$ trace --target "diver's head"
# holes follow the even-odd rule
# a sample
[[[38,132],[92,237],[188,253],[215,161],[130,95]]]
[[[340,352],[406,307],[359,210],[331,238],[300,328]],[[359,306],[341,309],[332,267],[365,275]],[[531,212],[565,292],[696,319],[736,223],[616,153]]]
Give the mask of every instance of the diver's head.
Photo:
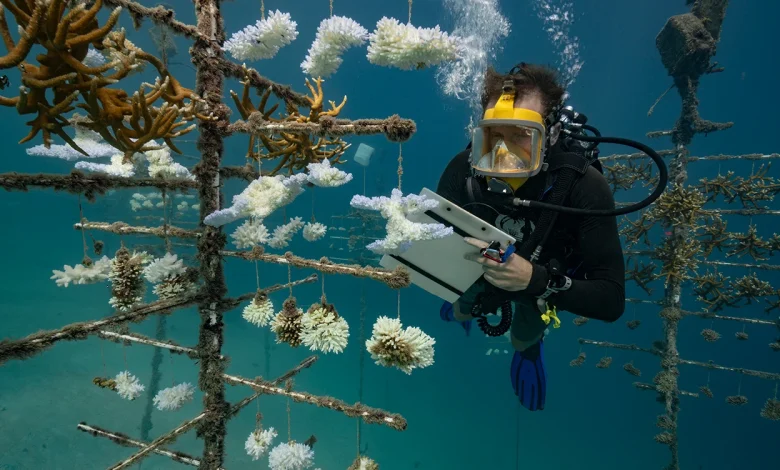
[[[557,112],[561,105],[564,91],[554,70],[543,66],[520,63],[506,74],[499,74],[491,66],[486,73],[484,91],[482,96],[483,118],[472,133],[472,147],[471,166],[475,174],[486,177],[491,187],[510,186],[513,193],[529,178],[542,171],[546,150],[557,142],[560,131],[560,124],[557,119]]]

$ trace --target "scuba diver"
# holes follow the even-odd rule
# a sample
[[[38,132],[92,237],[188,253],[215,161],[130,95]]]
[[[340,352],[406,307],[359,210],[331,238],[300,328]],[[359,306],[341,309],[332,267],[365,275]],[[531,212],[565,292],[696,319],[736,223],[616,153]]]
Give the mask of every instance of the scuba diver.
[[[436,193],[514,237],[517,242],[503,251],[498,242],[463,239],[480,250],[466,257],[483,266],[483,275],[453,304],[445,302],[440,312],[443,320],[460,322],[468,335],[473,319],[488,336],[500,336],[508,332],[515,351],[510,368],[511,384],[522,406],[532,411],[544,409],[548,377],[544,365],[544,337],[551,322],[555,328],[561,325],[556,312],[561,309],[590,319],[613,322],[623,316],[625,300],[625,267],[616,216],[635,211],[650,204],[665,190],[668,171],[661,157],[647,146],[627,139],[604,137],[593,127],[586,124],[587,118],[563,104],[564,89],[559,85],[556,71],[543,66],[520,63],[504,75],[488,68],[482,100],[484,117],[473,130],[469,146],[452,158],[440,178]],[[659,167],[659,182],[655,191],[643,201],[616,210],[612,190],[602,172],[596,146],[602,142],[627,145],[647,153]],[[499,323],[488,321],[488,314],[500,317]]]

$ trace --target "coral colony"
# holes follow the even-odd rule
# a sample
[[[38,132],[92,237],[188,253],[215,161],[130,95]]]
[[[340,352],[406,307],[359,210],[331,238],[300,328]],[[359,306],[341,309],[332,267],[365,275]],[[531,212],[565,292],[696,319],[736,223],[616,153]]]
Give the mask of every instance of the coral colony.
[[[0,363],[33,357],[63,340],[83,340],[92,335],[124,345],[141,344],[184,355],[199,363],[203,412],[152,441],[138,440],[82,422],[76,428],[138,450],[109,468],[130,468],[152,453],[205,469],[223,468],[226,422],[262,394],[272,394],[337,411],[360,421],[403,431],[408,425],[402,416],[359,403],[353,404],[296,390],[291,380],[318,360],[313,355],[280,377],[250,379],[226,373],[228,358],[221,354],[224,315],[244,304],[243,317],[249,326],[267,329],[279,343],[324,354],[339,354],[350,345],[350,326],[324,294],[306,309],[292,294],[296,287],[318,281],[318,275],[292,280],[292,267],[367,278],[397,290],[411,285],[405,269],[391,271],[358,264],[338,264],[324,257],[316,261],[273,251],[286,248],[300,231],[305,242],[323,241],[330,227],[292,215],[273,230],[266,222],[305,191],[319,191],[352,183],[352,174],[340,168],[349,135],[382,134],[400,146],[416,133],[416,123],[398,116],[351,120],[340,116],[348,100],[324,102],[323,79],[336,73],[348,49],[366,46],[369,63],[411,71],[464,60],[466,38],[411,24],[411,0],[407,24],[383,16],[372,34],[352,19],[332,14],[321,22],[301,67],[308,96],[261,76],[256,69],[230,60],[254,62],[272,58],[284,47],[303,37],[289,13],[273,11],[227,38],[219,1],[195,0],[196,25],[183,24],[164,6],[149,8],[129,0],[0,0],[0,28],[8,54],[0,56],[0,69],[18,68],[21,78],[16,96],[0,96],[1,105],[29,118],[30,133],[18,142],[40,141],[26,149],[28,155],[75,162],[71,174],[0,174],[0,186],[9,191],[48,187],[85,197],[90,202],[121,189],[155,188],[158,192],[134,192],[128,202],[137,219],[160,220],[160,226],[88,221],[79,201],[80,220],[73,227],[83,235],[82,263],[53,270],[52,281],[63,288],[103,282],[111,289],[105,303],[116,311],[111,317],[0,341]],[[366,247],[378,253],[400,252],[414,242],[452,235],[443,225],[413,223],[407,217],[436,203],[401,191],[402,159],[399,154],[399,186],[387,197],[354,196],[352,207],[379,212],[386,222],[384,237]],[[399,313],[377,318],[372,336],[360,345],[377,364],[407,373],[433,365],[435,340],[415,326],[402,326]],[[267,456],[270,469],[281,470],[313,468],[315,436],[299,443],[289,434],[278,444],[276,427],[266,426],[258,412],[255,429],[246,431],[245,451],[254,461]],[[161,411],[177,410],[195,397],[196,387],[185,381],[160,390],[155,382],[149,387],[130,370],[120,370],[112,377],[95,377],[92,383],[128,401],[150,394],[149,403]],[[259,278],[256,291],[228,299],[222,258],[229,257],[288,266],[288,283],[261,288]],[[130,324],[196,305],[201,319],[198,344],[192,348],[131,332]],[[168,67],[168,34],[178,34],[193,42],[189,51],[197,77],[175,77]],[[117,25],[122,14],[129,14],[137,31],[147,19],[156,25],[161,58],[137,47]],[[247,165],[240,168],[221,165],[225,137],[248,133]],[[113,256],[101,255],[105,243],[92,235],[99,232],[164,239],[165,250],[153,245],[132,245],[124,237]],[[165,448],[193,427],[205,446],[198,458]],[[225,78],[241,80],[242,95],[229,91],[240,119],[231,122],[223,91]],[[253,395],[231,405],[225,401],[225,383],[251,388]],[[228,200],[222,193],[220,182],[229,179],[246,180],[245,188]],[[379,469],[378,464],[359,451],[349,469]],[[196,136],[199,156],[185,155],[180,148],[188,134]],[[133,90],[124,85],[127,77],[148,74],[154,77]],[[183,225],[188,211],[200,214],[192,229],[171,224],[174,217]],[[271,293],[290,290],[280,309],[274,308]],[[111,13],[102,25],[97,16],[106,7]],[[196,248],[197,256],[186,255],[181,247]],[[253,90],[261,99],[256,105],[249,97]],[[185,166],[185,158],[199,160],[195,166]],[[89,255],[87,237],[91,238],[94,261]],[[222,230],[236,222],[228,237]],[[228,241],[240,252],[226,250]],[[181,82],[195,81],[193,90]]]
[[[725,215],[747,216],[779,214],[766,205],[780,189],[780,182],[766,175],[768,168],[762,165],[747,178],[735,176],[733,172],[700,180],[698,185],[687,183],[687,164],[702,161],[761,161],[778,158],[779,154],[699,157],[690,157],[688,148],[694,136],[731,128],[732,123],[717,123],[701,119],[698,113],[697,86],[701,77],[722,71],[711,59],[715,53],[728,2],[700,0],[694,3],[691,12],[670,18],[657,37],[657,45],[663,61],[682,99],[683,106],[680,118],[672,130],[648,133],[650,137],[670,136],[675,148],[658,154],[674,157],[670,163],[670,189],[633,221],[626,216],[621,230],[627,250],[626,280],[633,280],[650,297],[654,281],[663,279],[664,299],[653,300],[630,298],[626,301],[659,305],[664,337],[649,347],[580,338],[580,344],[650,354],[659,358],[661,369],[652,379],[653,383],[635,382],[636,388],[655,392],[665,411],[657,418],[655,440],[672,450],[668,470],[679,470],[677,429],[681,398],[716,397],[708,382],[711,371],[725,371],[776,382],[766,390],[770,395],[758,415],[769,420],[780,420],[780,401],[776,392],[780,374],[680,358],[678,348],[678,323],[689,316],[709,320],[709,327],[702,330],[699,341],[722,344],[728,339],[712,328],[715,322],[739,322],[745,327],[734,335],[736,341],[748,340],[747,325],[780,326],[779,317],[761,319],[726,315],[718,312],[747,305],[754,308],[766,301],[766,314],[780,306],[780,291],[758,277],[754,272],[778,269],[775,265],[761,263],[780,248],[780,236],[775,233],[768,239],[762,238],[752,220],[744,233],[727,232]],[[621,160],[629,163],[605,165],[605,173],[614,190],[631,188],[637,181],[655,185],[649,166],[642,161],[644,154],[601,157],[604,163]],[[679,365],[699,366],[708,369],[707,383],[694,392],[681,389]],[[700,311],[682,310],[683,288],[690,285],[695,298],[704,305]],[[749,405],[748,398],[741,395],[741,382],[735,388],[737,394],[720,397],[725,403],[735,406]],[[721,197],[726,203],[741,202],[742,209],[707,208],[706,204],[717,202]],[[642,377],[642,372],[629,361],[622,368],[632,377]],[[577,368],[586,362],[586,353],[582,351],[569,365]],[[595,366],[604,370],[612,364],[612,358],[605,355]],[[739,262],[714,259],[716,253],[725,258],[752,258],[752,262]],[[643,322],[634,318],[626,323],[629,330],[636,330]],[[718,269],[736,271],[741,277],[731,279]],[[774,351],[780,351],[779,339],[768,346]],[[576,318],[573,324],[581,326],[588,322],[583,318]],[[658,263],[636,261],[644,257],[655,259]],[[650,240],[660,235],[660,242],[655,248]],[[639,244],[645,244],[650,250],[634,249]]]

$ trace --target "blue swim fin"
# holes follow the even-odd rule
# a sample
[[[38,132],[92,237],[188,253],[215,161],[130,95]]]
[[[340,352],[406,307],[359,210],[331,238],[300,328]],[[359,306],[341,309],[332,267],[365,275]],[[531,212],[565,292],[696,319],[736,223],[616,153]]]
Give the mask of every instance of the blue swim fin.
[[[440,309],[440,318],[444,321],[450,322],[455,320],[454,315],[453,304],[445,301]],[[472,324],[471,320],[467,321],[459,322],[461,326],[465,331],[467,336],[470,336],[470,332]]]
[[[513,358],[510,370],[510,375],[513,388],[520,401],[523,406],[531,411],[544,410],[546,395],[546,385],[547,377],[544,365],[543,340],[541,340],[524,351],[516,351]]]

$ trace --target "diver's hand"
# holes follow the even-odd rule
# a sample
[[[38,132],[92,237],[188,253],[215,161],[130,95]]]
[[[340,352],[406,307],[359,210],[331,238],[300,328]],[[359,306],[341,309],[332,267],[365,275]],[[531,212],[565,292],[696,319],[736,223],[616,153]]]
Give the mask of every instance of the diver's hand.
[[[498,263],[490,259],[484,257],[478,252],[465,255],[465,259],[473,261],[482,265],[484,273],[484,279],[494,286],[507,291],[518,291],[525,290],[528,286],[530,282],[533,269],[533,265],[526,259],[514,253],[503,263]],[[464,241],[480,249],[487,247],[489,243],[465,236]]]

